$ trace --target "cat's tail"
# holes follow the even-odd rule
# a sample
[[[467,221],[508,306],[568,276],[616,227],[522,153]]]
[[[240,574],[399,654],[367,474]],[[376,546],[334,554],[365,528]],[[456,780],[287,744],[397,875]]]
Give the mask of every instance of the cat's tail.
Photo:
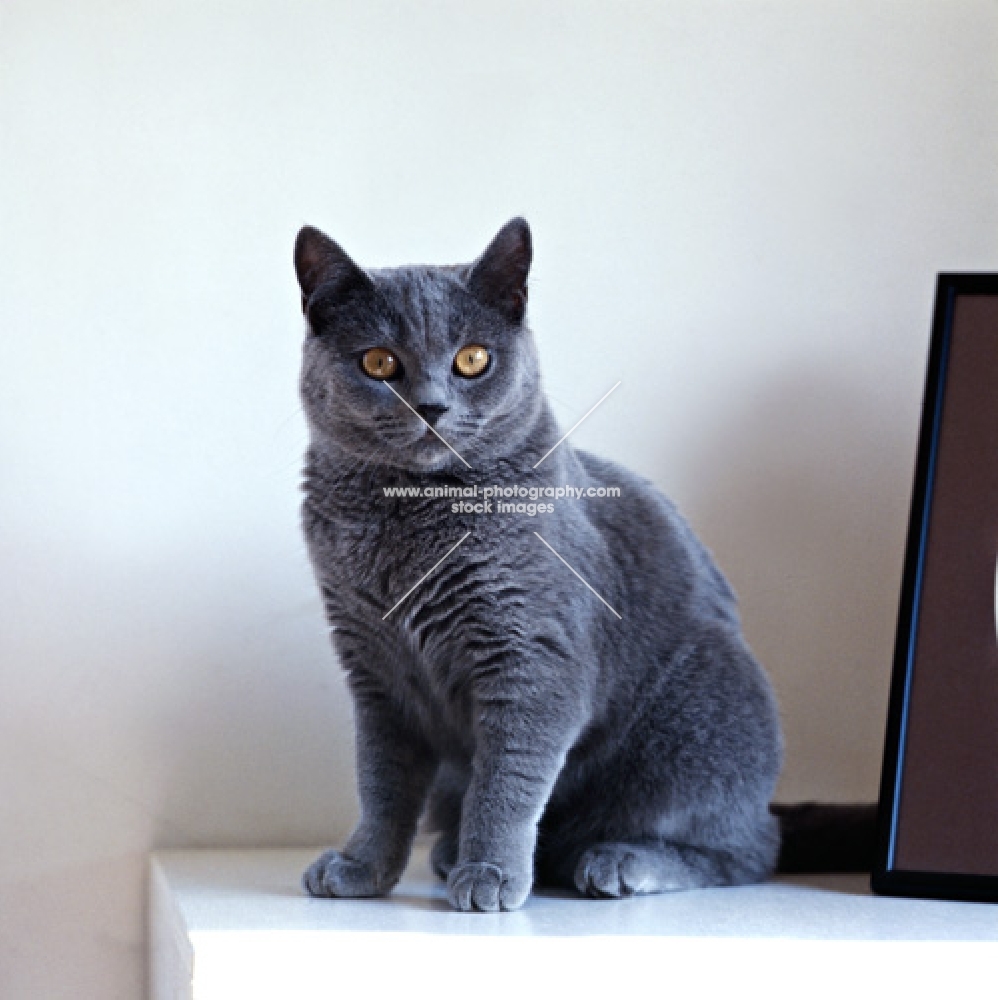
[[[781,847],[777,868],[780,873],[819,873],[871,872],[874,862],[877,839],[877,806],[873,804],[851,805],[836,805],[816,803],[789,804],[772,804],[770,810],[779,819],[781,834]]]

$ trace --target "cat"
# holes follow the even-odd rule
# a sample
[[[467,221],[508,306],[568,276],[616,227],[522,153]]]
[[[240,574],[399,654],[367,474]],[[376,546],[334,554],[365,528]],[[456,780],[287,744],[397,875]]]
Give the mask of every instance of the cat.
[[[473,264],[362,270],[336,242],[310,226],[298,233],[293,256],[307,323],[299,392],[310,435],[303,476],[302,527],[332,636],[354,703],[360,822],[342,849],[326,851],[304,872],[303,887],[314,896],[349,897],[388,894],[405,869],[421,815],[437,835],[430,858],[454,908],[467,911],[515,910],[537,882],[603,898],[760,881],[773,873],[780,849],[780,823],[770,808],[784,749],[772,685],[745,642],[733,590],[677,509],[648,480],[564,441],[542,390],[537,353],[526,315],[533,238],[524,219],[508,221]],[[483,488],[558,488],[617,488],[620,497],[549,499],[542,515],[482,502]],[[476,501],[455,502],[478,485]],[[387,495],[386,488],[424,495]],[[451,497],[427,496],[441,486]]]

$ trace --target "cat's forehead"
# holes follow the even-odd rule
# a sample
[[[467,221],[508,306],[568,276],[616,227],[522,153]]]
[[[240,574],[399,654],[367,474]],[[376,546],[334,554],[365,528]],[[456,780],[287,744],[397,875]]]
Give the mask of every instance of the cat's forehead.
[[[462,269],[458,267],[419,265],[410,265],[396,268],[369,270],[382,303],[388,305],[390,313],[401,320],[402,331],[407,334],[421,336],[429,341],[439,338],[449,339],[450,329],[467,293],[462,278]]]
[[[368,271],[381,297],[405,315],[414,313],[423,314],[428,310],[447,309],[455,293],[463,289],[460,267],[409,265],[395,268],[373,269]]]

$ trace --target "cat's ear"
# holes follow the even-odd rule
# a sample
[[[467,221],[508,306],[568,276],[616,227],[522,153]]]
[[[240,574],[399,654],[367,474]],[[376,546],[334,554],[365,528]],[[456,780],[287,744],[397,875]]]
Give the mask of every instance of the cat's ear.
[[[299,231],[294,248],[294,264],[302,295],[302,307],[304,312],[314,292],[321,287],[328,288],[335,295],[343,295],[358,289],[371,287],[371,279],[351,259],[339,245],[320,231],[310,226],[305,226]]]
[[[527,279],[532,258],[532,246],[530,230],[525,220],[519,217],[511,220],[499,231],[483,254],[472,264],[467,281],[469,290],[482,302],[497,310],[515,324],[523,321],[527,300]]]

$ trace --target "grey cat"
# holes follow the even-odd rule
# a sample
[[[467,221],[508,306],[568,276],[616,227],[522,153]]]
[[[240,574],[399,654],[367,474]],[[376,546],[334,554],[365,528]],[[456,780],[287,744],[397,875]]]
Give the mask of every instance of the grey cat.
[[[514,218],[471,265],[361,270],[337,244],[311,226],[301,230],[293,253],[307,324],[300,389],[310,437],[304,472],[303,529],[334,640],[354,701],[361,819],[343,849],[325,852],[304,874],[304,887],[315,896],[349,897],[388,894],[403,873],[421,814],[439,835],[430,857],[454,907],[463,910],[511,910],[523,905],[535,881],[602,897],[754,882],[773,872],[780,846],[779,825],[769,806],[781,765],[782,739],[774,692],[743,638],[734,594],[710,556],[672,504],[649,482],[613,463],[562,443],[534,468],[562,436],[542,391],[534,340],[525,320],[532,237],[525,221]],[[384,487],[475,486],[618,486],[620,498],[559,500],[545,515],[461,512],[449,498],[386,496]]]

